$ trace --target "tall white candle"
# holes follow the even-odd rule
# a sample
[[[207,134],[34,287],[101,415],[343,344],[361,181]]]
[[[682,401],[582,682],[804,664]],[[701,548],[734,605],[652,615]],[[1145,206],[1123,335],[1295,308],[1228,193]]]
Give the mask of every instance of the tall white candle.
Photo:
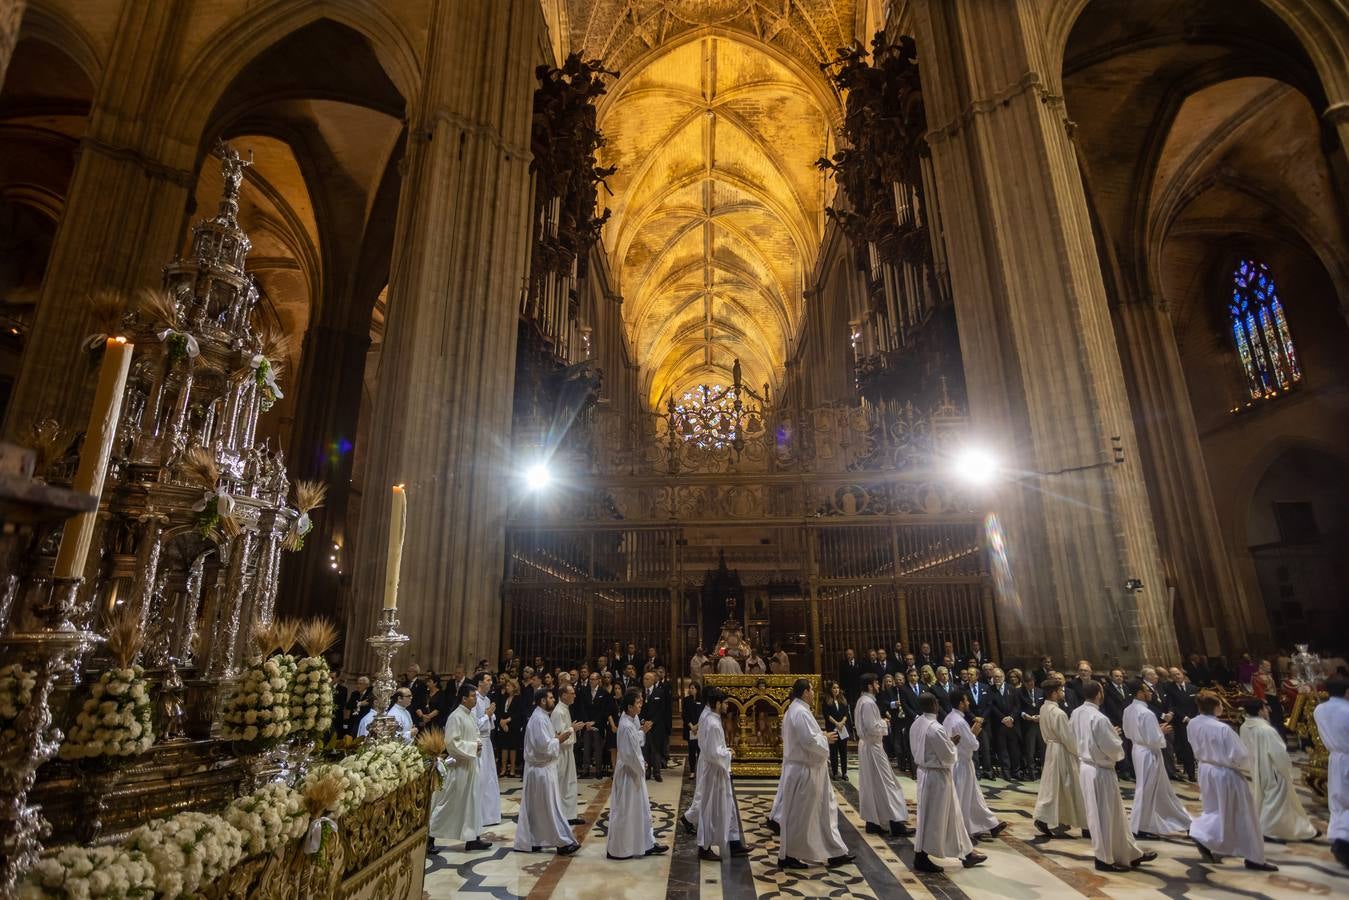
[[[391,610],[396,609],[403,543],[406,525],[406,511],[407,505],[405,487],[401,484],[392,486],[391,506],[384,601],[384,609]]]
[[[123,337],[108,338],[101,366],[98,383],[83,444],[77,473],[72,487],[76,491],[101,497],[113,442],[116,435],[124,393],[134,346]],[[97,516],[95,511],[80,514],[67,521],[53,572],[57,577],[74,578],[83,574]]]

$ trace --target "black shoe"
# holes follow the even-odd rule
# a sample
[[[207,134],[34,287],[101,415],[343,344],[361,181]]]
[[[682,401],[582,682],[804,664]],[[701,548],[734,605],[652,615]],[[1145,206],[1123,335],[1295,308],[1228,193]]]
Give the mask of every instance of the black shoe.
[[[573,843],[557,849],[557,854],[560,856],[568,856],[577,852],[580,848],[580,844],[574,841]]]
[[[1152,841],[1157,840],[1161,840],[1161,836],[1152,832],[1144,831],[1139,831],[1133,834],[1137,840],[1147,840]]]
[[[766,825],[769,831],[776,835],[780,835],[781,831],[781,828],[779,823],[770,818],[766,820]]]
[[[572,826],[576,826],[583,825],[587,824],[584,819],[580,817],[568,820],[568,824]]]
[[[491,845],[487,842],[480,839],[475,839],[465,843],[465,852],[476,852],[490,849]]]
[[[1268,872],[1273,872],[1278,871],[1278,866],[1268,863],[1260,863],[1249,860],[1245,860],[1245,868],[1252,870]]]
[[[697,827],[684,816],[682,814],[679,818],[680,824],[686,834],[696,835],[697,831]]]
[[[1055,835],[1054,834],[1046,823],[1037,819],[1034,822],[1035,829],[1045,836],[1052,839]]]
[[[938,874],[944,872],[944,868],[936,864],[931,861],[926,852],[919,852],[915,854],[914,870],[920,872]]]
[[[906,823],[895,821],[890,822],[890,837],[906,837],[912,834],[912,830]]]
[[[1335,859],[1343,866],[1349,867],[1349,840],[1334,840],[1331,845],[1332,853]]]
[[[539,852],[543,849],[541,845],[533,845],[530,851],[531,853],[535,853]]]
[[[1201,843],[1194,841],[1203,859],[1210,864],[1220,864],[1221,858],[1213,853],[1211,850]]]
[[[970,835],[972,842],[976,844],[982,842],[988,842],[993,840],[993,838],[989,832],[981,832],[979,833]]]
[[[987,860],[986,856],[976,851],[970,851],[962,860],[962,866],[966,868],[971,868],[979,865]]]
[[[1070,828],[1065,825],[1061,825],[1056,828],[1051,830],[1050,835],[1055,838],[1076,839],[1070,832]]]
[[[779,867],[785,869],[803,869],[808,868],[806,864],[792,857],[784,857],[779,860]]]
[[[621,857],[611,854],[606,851],[606,857],[611,860],[619,861],[631,859],[633,857]]]
[[[1098,871],[1121,873],[1131,871],[1128,866],[1107,863],[1099,859],[1095,859],[1095,869]]]
[[[728,847],[732,857],[743,857],[749,855],[752,848],[741,841],[730,841]]]
[[[1157,851],[1144,851],[1142,855],[1130,863],[1130,868],[1136,868],[1146,863],[1154,861],[1158,856]]]
[[[883,836],[887,833],[881,826],[868,822],[866,825],[866,832],[869,834],[874,834]]]
[[[997,825],[992,828],[988,833],[992,837],[996,837],[1004,831],[1008,827],[1008,823],[1004,821],[1000,821]]]
[[[434,839],[428,836],[427,847],[427,854],[430,855],[440,852],[439,849],[434,842]]]
[[[1086,839],[1091,839],[1091,831],[1087,828],[1081,828],[1081,836]]]
[[[656,855],[660,855],[669,851],[669,846],[667,845],[656,843],[643,854],[647,856]]]
[[[827,861],[826,866],[830,868],[846,865],[852,862],[855,858],[854,854],[846,853],[838,856],[832,857]]]
[[[654,781],[659,782],[663,782],[663,777],[660,769],[654,769]]]
[[[699,847],[698,852],[699,859],[705,861],[720,862],[721,859],[713,849]]]

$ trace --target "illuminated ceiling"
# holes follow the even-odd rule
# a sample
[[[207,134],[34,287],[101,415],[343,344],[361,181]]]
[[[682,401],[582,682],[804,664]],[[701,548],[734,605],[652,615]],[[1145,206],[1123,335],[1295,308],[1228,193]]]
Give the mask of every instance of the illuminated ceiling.
[[[600,124],[608,142],[600,163],[619,167],[609,183],[615,195],[604,202],[614,211],[603,235],[617,289],[624,298],[624,318],[641,373],[644,399],[654,407],[697,383],[730,384],[733,361],[740,358],[746,381],[754,388],[779,382],[802,312],[802,293],[820,243],[827,182],[812,163],[831,148],[830,130],[838,115],[837,101],[819,72],[818,63],[852,40],[856,0],[569,0],[565,6],[567,46],[621,70],[623,77],[602,105]]]

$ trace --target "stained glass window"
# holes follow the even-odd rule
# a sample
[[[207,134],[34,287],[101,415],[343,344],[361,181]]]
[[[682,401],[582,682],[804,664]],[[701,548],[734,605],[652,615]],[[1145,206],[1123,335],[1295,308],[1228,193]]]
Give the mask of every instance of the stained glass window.
[[[1299,382],[1302,376],[1283,308],[1268,266],[1258,260],[1242,259],[1234,270],[1231,300],[1229,308],[1233,337],[1251,399],[1269,398],[1289,390]]]
[[[687,391],[677,399],[675,406],[679,432],[685,440],[706,448],[717,448],[725,446],[736,439],[736,418],[734,412],[734,398],[731,391],[721,385],[701,385]]]

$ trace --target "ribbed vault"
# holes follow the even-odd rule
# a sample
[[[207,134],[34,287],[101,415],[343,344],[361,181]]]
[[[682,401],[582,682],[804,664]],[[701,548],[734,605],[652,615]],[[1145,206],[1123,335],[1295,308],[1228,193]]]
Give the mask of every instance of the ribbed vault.
[[[802,311],[801,291],[820,241],[825,182],[812,163],[829,147],[830,97],[755,38],[706,31],[650,52],[615,88],[602,110],[601,126],[607,138],[602,163],[619,167],[610,181],[612,215],[604,235],[617,287],[624,299],[624,317],[642,375],[644,398],[655,407],[670,395],[701,383],[729,383],[734,359],[740,359],[746,380],[755,388],[777,382]]]

